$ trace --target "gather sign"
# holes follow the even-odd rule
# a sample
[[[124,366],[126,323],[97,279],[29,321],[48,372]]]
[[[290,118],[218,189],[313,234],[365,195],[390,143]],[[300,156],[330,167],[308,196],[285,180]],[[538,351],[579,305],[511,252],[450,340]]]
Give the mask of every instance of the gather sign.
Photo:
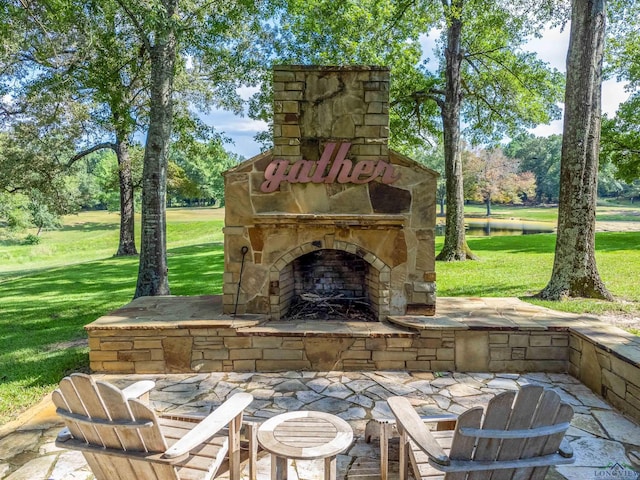
[[[337,143],[328,143],[323,151],[320,160],[314,161],[301,159],[292,164],[288,160],[280,159],[273,160],[266,168],[264,174],[265,181],[261,185],[261,192],[268,193],[276,191],[283,181],[291,183],[343,183],[365,184],[379,178],[381,183],[390,184],[399,179],[399,175],[391,164],[381,159],[376,161],[370,160],[355,162],[345,158],[352,143],[345,142],[341,144],[334,156]]]

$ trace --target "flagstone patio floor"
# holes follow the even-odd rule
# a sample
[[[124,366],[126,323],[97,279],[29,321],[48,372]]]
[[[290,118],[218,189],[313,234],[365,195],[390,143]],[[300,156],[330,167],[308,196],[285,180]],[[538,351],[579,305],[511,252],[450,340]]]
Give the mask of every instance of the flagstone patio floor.
[[[380,479],[378,441],[365,442],[364,432],[369,419],[392,418],[386,403],[388,396],[399,395],[407,396],[422,415],[447,412],[459,413],[475,405],[483,405],[497,393],[531,383],[555,389],[574,408],[575,415],[567,435],[575,451],[576,461],[574,465],[552,468],[546,479],[586,480],[613,476],[617,478],[637,478],[640,467],[640,426],[619,413],[585,386],[568,374],[530,373],[526,374],[444,373],[414,373],[387,371],[368,372],[291,372],[281,373],[223,373],[168,375],[104,375],[96,376],[122,387],[141,379],[156,380],[156,387],[151,394],[152,405],[159,412],[183,412],[207,414],[233,393],[243,391],[251,393],[255,399],[246,412],[247,418],[260,421],[286,411],[315,410],[333,413],[348,421],[354,430],[355,440],[351,447],[338,458],[338,480],[370,480]],[[27,421],[8,432],[0,432],[0,459],[0,477],[9,480],[91,479],[92,475],[80,453],[56,448],[53,441],[61,426],[50,401],[46,401],[23,417]],[[308,480],[322,478],[322,461],[295,461],[289,463],[289,480]],[[258,463],[258,480],[268,480],[270,473],[270,456],[261,451]],[[392,442],[390,480],[397,478],[397,443]],[[242,478],[249,478],[246,466]],[[223,472],[221,478],[229,477]]]

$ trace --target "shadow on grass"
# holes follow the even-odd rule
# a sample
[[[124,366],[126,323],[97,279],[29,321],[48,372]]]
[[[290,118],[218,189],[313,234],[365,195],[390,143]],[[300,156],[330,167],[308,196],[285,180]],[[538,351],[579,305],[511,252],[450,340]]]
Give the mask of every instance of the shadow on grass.
[[[90,222],[78,223],[64,226],[56,231],[62,232],[92,232],[106,230],[112,231],[116,226],[116,229],[119,224],[119,216],[115,221],[111,223],[103,222]]]
[[[640,232],[603,232],[596,234],[596,252],[601,251],[613,251],[636,250],[640,249]]]
[[[7,247],[26,246],[25,240],[26,234],[21,237],[16,236],[16,237],[7,238],[0,240],[0,247]]]
[[[511,253],[532,253],[545,254],[554,252],[556,238],[555,234],[533,234],[531,235],[499,236],[491,237],[467,237],[467,242],[472,251],[478,253],[484,251],[490,251],[492,252],[499,251]]]

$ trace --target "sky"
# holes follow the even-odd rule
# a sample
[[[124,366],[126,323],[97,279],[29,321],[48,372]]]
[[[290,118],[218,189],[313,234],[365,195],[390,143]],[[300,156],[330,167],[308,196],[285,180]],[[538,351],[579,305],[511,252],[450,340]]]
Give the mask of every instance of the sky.
[[[214,126],[217,130],[225,133],[234,143],[224,146],[227,150],[249,158],[260,153],[261,147],[254,139],[255,133],[267,130],[267,123],[254,120],[245,115],[244,117],[220,110],[215,110],[205,116],[205,121]],[[564,73],[569,39],[569,25],[562,32],[559,28],[547,30],[541,39],[532,39],[528,44],[527,50],[537,52],[540,59]],[[603,81],[602,96],[602,111],[610,116],[614,115],[619,104],[627,99],[629,95],[624,89],[624,85],[613,80]],[[543,136],[562,133],[562,120],[560,119],[548,125],[541,125],[530,131],[536,135]],[[422,40],[423,50],[430,57],[434,43],[434,38],[425,36]],[[245,89],[239,91],[244,98],[248,98],[255,90]]]

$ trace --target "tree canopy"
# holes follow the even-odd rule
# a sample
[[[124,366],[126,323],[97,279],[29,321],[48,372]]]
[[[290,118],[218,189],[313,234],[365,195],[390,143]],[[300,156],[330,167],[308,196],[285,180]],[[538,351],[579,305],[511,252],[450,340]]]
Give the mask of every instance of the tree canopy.
[[[549,25],[566,22],[569,1],[497,0],[458,0],[390,2],[386,0],[356,0],[336,3],[330,0],[294,0],[207,2],[203,0],[159,0],[151,3],[128,0],[49,0],[42,2],[7,0],[0,7],[0,38],[0,189],[3,199],[13,196],[20,208],[44,204],[51,214],[68,213],[82,205],[92,182],[87,180],[89,156],[104,148],[115,152],[118,168],[104,168],[114,157],[100,157],[101,171],[117,173],[123,224],[119,252],[135,253],[132,218],[138,177],[132,156],[140,156],[143,223],[139,279],[136,296],[169,293],[166,266],[164,210],[168,201],[210,202],[221,197],[220,171],[236,160],[224,151],[220,130],[204,124],[198,114],[216,106],[240,112],[244,105],[237,88],[248,85],[262,87],[250,105],[253,117],[271,120],[271,63],[359,63],[391,66],[393,79],[391,87],[391,146],[406,153],[421,152],[430,160],[437,151],[443,158],[447,224],[444,247],[438,258],[446,261],[472,258],[464,236],[464,199],[462,143],[492,145],[509,135],[513,139],[505,153],[520,160],[520,172],[531,171],[536,178],[536,201],[564,201],[559,185],[570,182],[566,172],[559,182],[559,136],[539,140],[522,133],[527,129],[558,117],[564,77],[526,49],[526,42]],[[603,127],[603,157],[617,167],[617,175],[628,182],[638,179],[640,166],[639,84],[637,6],[634,2],[611,0],[609,73],[627,84],[633,95]],[[588,148],[598,144],[599,110],[593,118],[570,113],[569,119],[582,118],[591,129]],[[574,23],[582,18],[576,14],[585,8],[584,0],[572,0]],[[580,143],[574,122],[571,139],[565,131],[564,144]],[[473,193],[490,204],[496,192]],[[433,40],[433,52],[423,52],[424,39]],[[590,182],[581,194],[591,199]],[[597,165],[588,151],[589,169]],[[601,102],[596,90],[589,102]],[[32,211],[45,218],[43,211],[33,207]]]
[[[640,15],[640,5],[636,2],[630,2],[622,0],[610,1],[609,13],[610,25],[607,41],[606,59],[607,65],[606,73],[621,82],[626,82],[625,88],[630,94],[629,98],[620,105],[614,117],[610,118],[605,117],[602,123],[602,157],[605,162],[610,161],[617,167],[617,177],[631,183],[640,179],[640,58],[638,54],[640,47],[640,32],[637,25],[637,20]]]

